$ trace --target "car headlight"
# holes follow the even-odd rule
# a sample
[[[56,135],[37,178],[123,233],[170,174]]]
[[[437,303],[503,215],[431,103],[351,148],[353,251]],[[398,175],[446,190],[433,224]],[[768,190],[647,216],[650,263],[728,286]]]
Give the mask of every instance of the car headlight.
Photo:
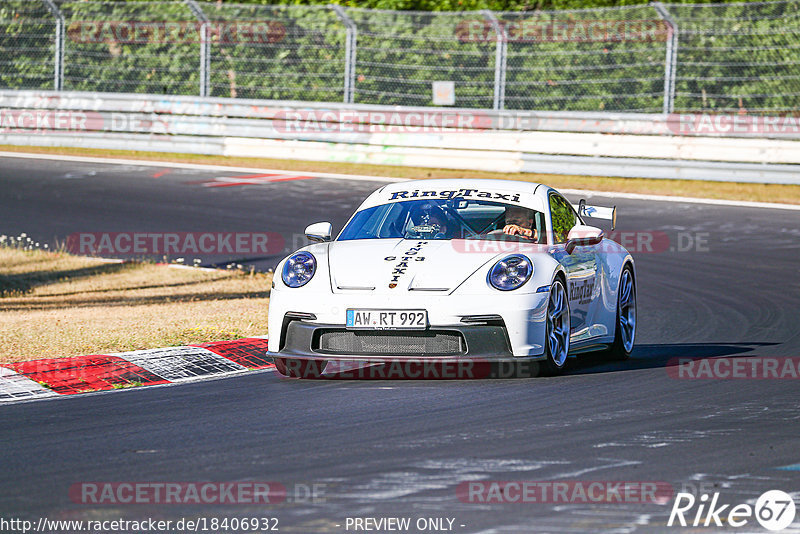
[[[491,286],[502,291],[508,291],[516,289],[525,284],[530,278],[533,272],[533,264],[525,255],[510,255],[498,261],[489,272],[488,280]]]
[[[313,255],[308,252],[297,252],[289,257],[284,264],[282,272],[282,280],[288,287],[295,288],[303,286],[312,279],[316,269],[316,261]]]

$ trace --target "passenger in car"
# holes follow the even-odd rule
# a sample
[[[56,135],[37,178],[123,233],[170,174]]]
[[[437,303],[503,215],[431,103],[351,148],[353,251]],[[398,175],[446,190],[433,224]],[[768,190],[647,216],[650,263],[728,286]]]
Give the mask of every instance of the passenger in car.
[[[535,227],[534,215],[535,211],[525,208],[513,206],[508,206],[505,212],[505,225],[503,229],[504,234],[515,235],[528,238],[533,241],[538,241],[538,233]]]

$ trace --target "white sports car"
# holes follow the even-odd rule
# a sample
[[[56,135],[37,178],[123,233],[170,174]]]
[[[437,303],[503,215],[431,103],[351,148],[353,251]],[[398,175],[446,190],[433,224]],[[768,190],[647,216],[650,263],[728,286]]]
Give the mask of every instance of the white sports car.
[[[585,225],[583,217],[611,219],[615,224],[616,209],[571,204],[555,188],[513,180],[413,180],[381,187],[363,202],[335,240],[331,240],[331,223],[315,223],[306,228],[305,234],[313,243],[288,256],[276,268],[269,308],[270,354],[281,374],[305,377],[310,366],[320,373],[328,360],[387,362],[401,359],[538,361],[550,375],[563,371],[570,355],[604,349],[612,358],[626,359],[633,349],[636,327],[636,281],[634,260],[624,247],[606,238],[600,228]]]

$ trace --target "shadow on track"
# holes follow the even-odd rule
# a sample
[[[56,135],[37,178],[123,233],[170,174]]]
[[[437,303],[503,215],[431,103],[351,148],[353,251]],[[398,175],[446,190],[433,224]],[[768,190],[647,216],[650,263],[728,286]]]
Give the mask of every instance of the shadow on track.
[[[416,358],[385,363],[345,362],[331,362],[327,365],[309,361],[296,361],[291,373],[294,378],[340,380],[420,380],[509,379],[531,378],[539,375],[539,365],[531,362],[504,363],[500,362],[476,361],[464,366],[457,361]],[[631,358],[623,362],[609,361],[604,353],[586,353],[571,361],[564,376],[628,371],[657,368],[664,368],[678,364],[679,359],[733,358],[751,356],[758,347],[773,346],[779,343],[754,342],[750,343],[694,343],[637,345]],[[287,366],[283,364],[279,369]]]
[[[646,344],[636,345],[630,359],[623,362],[608,362],[601,353],[589,353],[581,355],[573,362],[568,374],[585,374],[624,371],[667,367],[676,364],[678,358],[704,359],[709,358],[757,356],[751,353],[760,347],[773,346],[779,344],[768,342],[746,342],[741,343],[687,343],[665,344]]]

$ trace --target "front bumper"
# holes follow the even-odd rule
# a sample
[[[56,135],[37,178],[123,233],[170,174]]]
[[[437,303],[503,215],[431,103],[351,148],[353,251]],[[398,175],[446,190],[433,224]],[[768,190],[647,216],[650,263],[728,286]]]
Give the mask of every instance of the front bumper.
[[[436,360],[456,360],[507,361],[520,359],[513,356],[507,330],[503,324],[483,324],[435,327],[424,330],[347,330],[341,325],[315,323],[299,319],[289,320],[284,327],[284,334],[281,338],[278,351],[270,351],[269,356],[276,358],[380,362],[429,359]],[[531,360],[543,359],[542,355],[525,358]]]
[[[543,355],[548,293],[490,294],[482,295],[467,294],[436,295],[407,292],[392,295],[390,300],[384,295],[361,294],[335,294],[307,291],[299,290],[272,290],[269,306],[270,355],[281,357],[296,357],[337,359],[339,355],[323,353],[312,349],[314,339],[299,331],[289,334],[288,327],[298,321],[301,328],[345,330],[346,309],[373,308],[379,305],[397,310],[427,309],[429,324],[427,331],[459,332],[466,344],[467,354],[448,356],[452,358],[489,357],[493,358],[534,359]],[[503,336],[496,336],[482,326],[499,326],[503,328]],[[491,316],[501,320],[482,325],[474,319]],[[482,340],[486,337],[503,337],[507,344]],[[296,342],[294,336],[301,336]]]

